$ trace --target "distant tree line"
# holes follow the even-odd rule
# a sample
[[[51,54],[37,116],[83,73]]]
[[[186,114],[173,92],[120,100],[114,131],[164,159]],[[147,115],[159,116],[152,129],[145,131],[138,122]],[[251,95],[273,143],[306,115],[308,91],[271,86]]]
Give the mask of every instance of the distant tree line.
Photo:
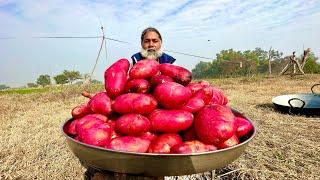
[[[68,70],[64,70],[63,72],[53,77],[53,79],[57,85],[58,84],[62,85],[65,84],[72,84],[77,80],[83,80],[76,83],[83,83],[83,81],[88,79],[89,77],[89,75],[87,74],[83,74],[83,75],[78,71],[73,70],[69,71]],[[37,78],[36,83],[28,83],[27,86],[30,87],[34,87],[51,85],[52,84],[51,77],[47,74],[42,74]],[[91,80],[92,83],[101,83],[100,81],[96,80]]]
[[[241,76],[253,74],[265,74],[269,73],[269,59],[271,59],[271,66],[272,74],[279,74],[288,62],[289,60],[288,56],[283,57],[283,53],[272,49],[269,51],[264,50],[260,48],[255,48],[254,50],[238,51],[232,50],[234,49],[223,50],[217,54],[215,59],[210,62],[205,62],[201,61],[192,69],[192,73],[194,78],[206,78],[236,76]],[[320,73],[320,64],[316,62],[318,59],[313,52],[310,52],[304,70],[305,73]],[[302,56],[296,59],[301,58]]]

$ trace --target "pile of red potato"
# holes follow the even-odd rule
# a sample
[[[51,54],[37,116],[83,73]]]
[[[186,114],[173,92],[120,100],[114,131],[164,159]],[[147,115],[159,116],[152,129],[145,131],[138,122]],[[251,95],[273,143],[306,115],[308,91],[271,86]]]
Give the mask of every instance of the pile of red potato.
[[[106,69],[104,76],[105,80],[105,91],[99,92],[92,96],[88,93],[84,91],[83,95],[90,98],[88,102],[73,108],[72,112],[73,120],[67,127],[65,131],[77,140],[87,144],[113,150],[122,151],[147,153],[172,153],[179,154],[203,152],[226,148],[239,144],[242,138],[248,134],[253,127],[251,123],[242,117],[236,117],[227,105],[228,99],[219,88],[212,86],[208,81],[191,82],[192,76],[191,72],[182,67],[170,64],[160,64],[153,60],[142,60],[138,62],[130,68],[130,62],[126,59],[121,59]]]

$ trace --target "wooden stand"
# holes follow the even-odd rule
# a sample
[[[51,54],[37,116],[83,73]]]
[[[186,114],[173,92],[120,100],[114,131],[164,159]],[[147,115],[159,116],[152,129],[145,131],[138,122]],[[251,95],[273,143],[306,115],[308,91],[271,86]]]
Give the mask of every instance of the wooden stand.
[[[164,177],[150,177],[135,175],[118,173],[107,171],[103,171],[88,167],[87,170],[84,175],[84,179],[87,180],[164,180]]]

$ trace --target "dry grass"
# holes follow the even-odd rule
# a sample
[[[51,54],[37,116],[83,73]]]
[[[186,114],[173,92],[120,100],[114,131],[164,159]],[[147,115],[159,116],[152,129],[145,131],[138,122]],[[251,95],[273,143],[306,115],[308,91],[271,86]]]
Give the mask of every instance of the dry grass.
[[[319,83],[320,75],[306,75],[308,76],[266,78],[256,77],[220,79],[209,80],[222,89],[230,99],[230,105],[242,112],[254,121],[258,130],[257,136],[250,144],[246,152],[238,159],[225,168],[203,175],[209,179],[213,176],[218,179],[316,179],[320,177],[320,119],[316,118],[300,116],[293,116],[279,113],[274,110],[270,100],[274,97],[283,94],[310,92],[310,87],[315,83]],[[0,96],[0,179],[81,179],[85,170],[74,155],[69,150],[60,131],[60,125],[70,117],[70,108],[87,100],[79,95],[80,89],[72,89],[61,92],[19,95],[15,94],[4,94]],[[194,175],[192,179],[202,179]],[[177,179],[189,179],[185,176]]]

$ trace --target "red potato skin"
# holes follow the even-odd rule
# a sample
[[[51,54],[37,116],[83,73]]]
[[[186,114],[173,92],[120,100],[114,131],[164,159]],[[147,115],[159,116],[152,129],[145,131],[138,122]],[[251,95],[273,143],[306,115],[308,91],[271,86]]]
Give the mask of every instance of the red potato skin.
[[[84,117],[86,115],[91,113],[91,109],[86,105],[88,104],[84,104],[77,106],[72,109],[71,113],[73,118],[78,119]]]
[[[111,134],[112,130],[110,126],[108,124],[104,123],[102,124],[98,124],[90,128],[85,130],[86,131],[81,131],[81,132],[78,137],[81,142],[92,145],[101,147],[105,147],[110,142],[111,138]]]
[[[151,141],[137,137],[127,136],[122,136],[124,137],[120,137],[112,139],[110,143],[106,147],[107,149],[111,149],[120,151],[133,152],[138,152],[143,153],[147,152],[148,149]]]
[[[146,132],[149,131],[150,127],[150,123],[148,119],[144,116],[139,114],[126,114],[122,116],[116,121],[115,128],[116,131],[121,133],[122,134],[132,136],[136,136],[138,135]]]
[[[239,139],[240,138],[246,135],[253,129],[253,125],[247,120],[243,118],[239,117],[235,117],[234,122],[236,131],[236,135]]]
[[[148,59],[144,59],[146,60],[141,60],[139,61],[130,69],[129,74],[130,78],[135,79],[146,79],[150,78],[155,75],[158,74],[159,70],[159,64],[157,61]]]
[[[160,135],[152,141],[149,147],[148,152],[151,153],[158,153],[162,154],[167,153],[167,154],[171,152],[171,147],[182,143],[182,139],[178,134],[172,133],[166,133],[168,134],[164,134]]]
[[[203,88],[203,85],[201,83],[197,82],[190,82],[186,87],[190,89],[193,95],[198,91]]]
[[[153,76],[150,80],[151,87],[155,87],[160,84],[166,82],[174,82],[174,81],[171,77],[164,75],[158,74],[160,75]]]
[[[143,79],[133,79],[128,81],[125,88],[125,92],[130,93],[130,92],[133,93],[148,93],[150,90],[150,84],[147,80]]]
[[[190,89],[185,87],[180,84],[173,82],[166,82],[161,84],[160,84],[154,89],[154,93],[153,94],[159,104],[168,109],[180,109],[183,105],[187,103],[190,98],[191,98],[192,94]]]
[[[151,113],[148,117],[150,121],[151,125],[151,131],[157,132],[168,133],[176,133],[187,129],[192,125],[194,116],[193,115],[193,114],[187,111],[181,110],[171,110],[157,109]]]
[[[236,135],[233,136],[227,140],[221,143],[217,144],[217,147],[220,149],[228,148],[236,145],[239,144],[239,141]]]
[[[67,134],[72,135],[76,135],[77,134],[76,129],[76,125],[78,120],[76,119],[75,119],[68,125],[66,130]]]
[[[189,84],[191,82],[192,78],[192,73],[188,70],[182,67],[174,65],[167,63],[163,63],[165,64],[160,64],[159,68],[161,73],[162,74],[170,77],[176,82],[185,86]]]
[[[197,113],[194,124],[197,135],[201,141],[207,144],[212,144],[216,145],[225,141],[233,136],[234,134],[235,129],[234,124],[234,116],[229,107],[218,105],[209,105],[207,106],[206,106]]]
[[[192,140],[194,141],[186,141],[180,144],[176,145],[171,148],[171,153],[184,154],[197,153],[210,151],[214,150],[218,150],[216,149],[218,148],[212,145],[207,145],[197,140]]]
[[[88,107],[90,107],[91,111],[94,113],[106,115],[108,115],[112,113],[112,107],[111,109],[112,103],[112,102],[110,98],[108,96],[106,92],[101,92],[97,93],[92,97],[88,103]]]
[[[123,93],[124,92],[127,79],[127,73],[129,69],[130,64],[128,60],[126,59],[120,59],[113,64],[107,69],[106,70],[104,74],[105,84],[105,89],[109,97],[114,98]]]
[[[108,120],[107,116],[106,116],[102,114],[88,114],[87,117],[90,117],[102,120],[102,121],[107,122]]]
[[[152,141],[158,136],[156,134],[149,131],[147,132],[145,132],[139,135],[138,137],[142,138],[143,139],[150,140],[148,141]]]
[[[83,135],[83,132],[96,126],[102,124],[106,124],[106,123],[98,119],[90,119],[81,124],[77,123],[79,124],[76,124],[76,133],[79,134],[80,138],[82,138],[81,135],[82,133]]]
[[[115,100],[112,106],[112,109],[116,112],[123,114],[131,113],[135,113],[139,114],[146,115],[152,112],[156,108],[158,104],[155,98],[154,98],[150,95],[146,94],[130,93],[129,93],[118,96]]]
[[[180,109],[193,113],[195,113],[201,109],[205,106],[205,103],[203,99],[201,98],[195,97],[190,98],[189,101]]]
[[[198,98],[204,99],[203,100],[206,105],[209,104],[210,100],[211,101],[213,94],[213,88],[210,86],[203,86],[202,89],[201,89],[194,93],[195,94],[191,97]]]
[[[186,130],[182,132],[182,137],[184,141],[190,141],[199,139],[197,136],[194,126],[192,126]]]
[[[215,104],[223,105],[227,105],[228,101],[227,97],[223,94],[222,90],[219,89],[219,88],[212,86],[211,87],[213,88],[213,92],[212,97],[208,104],[210,105]]]

